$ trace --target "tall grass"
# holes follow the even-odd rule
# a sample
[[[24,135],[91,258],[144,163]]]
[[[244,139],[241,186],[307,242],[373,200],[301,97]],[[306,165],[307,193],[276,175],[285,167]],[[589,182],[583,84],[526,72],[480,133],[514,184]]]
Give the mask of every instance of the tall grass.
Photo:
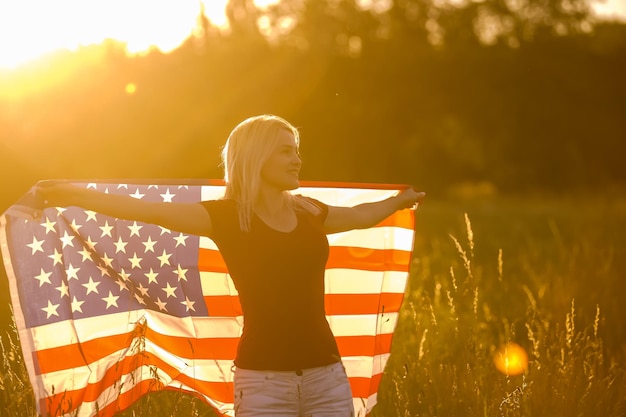
[[[414,262],[388,365],[379,390],[378,404],[372,413],[374,417],[419,416],[626,416],[626,327],[622,319],[626,310],[623,279],[626,271],[626,203],[613,200],[586,202],[540,200],[529,202],[492,202],[460,205],[426,204],[419,211]],[[36,416],[33,397],[13,328],[2,335],[0,375],[0,415],[4,417]],[[195,398],[174,392],[147,395],[130,409],[120,413],[118,417],[215,416],[209,407]],[[528,364],[524,373],[500,372],[494,364],[500,348],[510,342],[521,345],[528,354]]]

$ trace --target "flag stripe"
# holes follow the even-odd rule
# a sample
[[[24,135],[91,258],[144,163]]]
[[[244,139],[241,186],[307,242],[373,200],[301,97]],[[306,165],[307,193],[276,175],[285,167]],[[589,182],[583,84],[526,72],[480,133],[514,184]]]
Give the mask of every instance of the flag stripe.
[[[408,272],[409,270],[411,256],[411,251],[391,249],[375,249],[359,247],[348,247],[334,246],[330,248],[328,261],[326,266],[328,269],[337,268],[347,268],[359,270],[382,271],[393,271]],[[203,271],[207,271],[224,273],[228,272],[222,256],[218,251],[201,248],[199,250],[199,268]]]

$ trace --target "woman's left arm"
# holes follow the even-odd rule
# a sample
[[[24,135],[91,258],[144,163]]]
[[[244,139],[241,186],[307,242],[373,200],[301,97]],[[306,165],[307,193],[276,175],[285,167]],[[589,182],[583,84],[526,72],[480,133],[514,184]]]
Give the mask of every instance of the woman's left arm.
[[[327,216],[324,225],[324,229],[327,234],[337,233],[355,229],[364,229],[374,226],[395,212],[399,210],[412,207],[423,200],[425,193],[421,192],[417,192],[411,188],[407,188],[397,195],[378,202],[365,203],[352,207],[345,207],[329,206]]]

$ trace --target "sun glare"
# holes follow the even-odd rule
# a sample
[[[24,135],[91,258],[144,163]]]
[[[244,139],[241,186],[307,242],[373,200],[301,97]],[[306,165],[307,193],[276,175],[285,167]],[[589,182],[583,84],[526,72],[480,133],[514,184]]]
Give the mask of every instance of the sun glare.
[[[519,375],[525,372],[528,366],[528,356],[523,347],[515,343],[507,343],[498,350],[494,358],[494,363],[497,369],[506,375],[512,376]]]
[[[126,43],[128,54],[138,54],[156,48],[166,53],[176,48],[191,35],[196,25],[202,2],[207,18],[217,26],[224,27],[227,23],[225,8],[228,0],[172,0],[166,1],[136,0],[132,1],[116,0],[21,0],[17,1],[0,2],[0,68],[13,69],[44,55],[61,49],[75,50],[82,46],[102,43],[105,39],[112,39]]]

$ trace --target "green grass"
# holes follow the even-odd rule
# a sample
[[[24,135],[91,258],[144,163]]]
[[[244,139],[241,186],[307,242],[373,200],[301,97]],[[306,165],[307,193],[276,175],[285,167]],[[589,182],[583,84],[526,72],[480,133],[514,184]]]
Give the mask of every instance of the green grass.
[[[626,415],[626,297],[626,200],[596,198],[591,200],[488,200],[480,202],[428,202],[418,211],[414,262],[387,369],[379,390],[378,404],[373,413],[374,417],[419,416],[621,416]],[[0,367],[0,415],[8,417],[35,416],[34,403],[14,332],[9,329],[2,338],[2,363]],[[211,416],[216,415],[199,400],[174,392],[151,394],[118,416]],[[497,370],[494,363],[498,348],[508,342],[514,342],[524,347],[529,357],[528,369],[521,375],[507,375]]]

